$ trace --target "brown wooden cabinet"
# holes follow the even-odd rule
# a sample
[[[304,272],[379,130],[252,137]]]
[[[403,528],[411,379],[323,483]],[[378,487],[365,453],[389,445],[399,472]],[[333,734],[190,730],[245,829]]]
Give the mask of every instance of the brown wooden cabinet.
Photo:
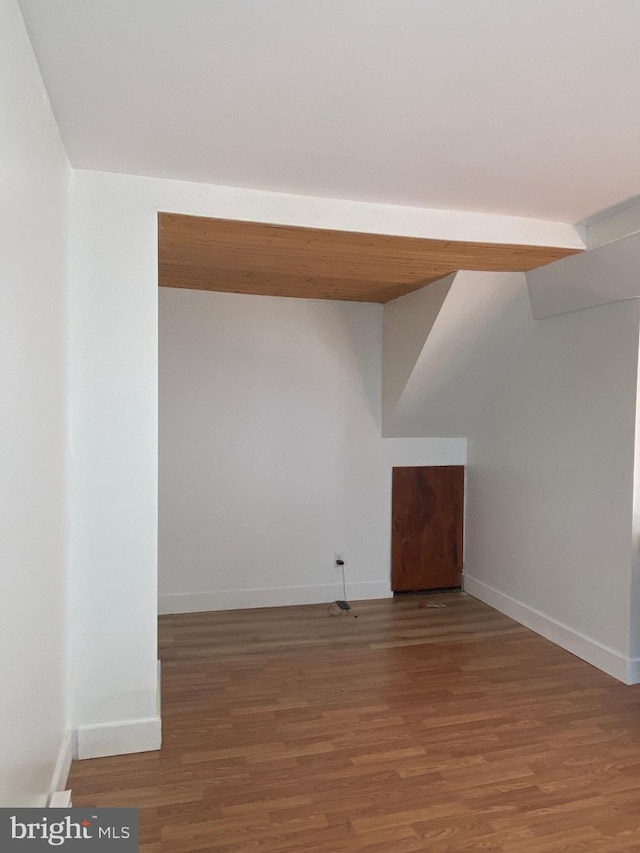
[[[462,582],[464,494],[464,466],[431,466],[427,467],[396,467],[392,473],[392,588],[394,592],[429,590],[460,587]]]

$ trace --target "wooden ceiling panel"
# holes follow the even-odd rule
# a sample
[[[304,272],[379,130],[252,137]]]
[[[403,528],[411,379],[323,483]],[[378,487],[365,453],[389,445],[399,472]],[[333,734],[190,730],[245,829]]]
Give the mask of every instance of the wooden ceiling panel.
[[[417,289],[460,269],[492,271],[528,271],[580,250],[551,247],[461,242],[327,230],[159,213],[159,286],[255,294],[384,303]]]

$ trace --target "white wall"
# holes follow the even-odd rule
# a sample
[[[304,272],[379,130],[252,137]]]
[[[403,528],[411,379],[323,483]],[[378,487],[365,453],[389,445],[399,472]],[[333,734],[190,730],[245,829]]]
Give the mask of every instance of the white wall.
[[[530,271],[526,275],[534,317],[538,319],[621,300],[640,297],[640,234],[635,234],[581,254],[569,256],[552,264]]]
[[[382,307],[377,305],[160,289],[160,608],[162,613],[328,601],[342,596],[340,576],[333,563],[333,552],[345,553],[348,596],[353,599],[389,596],[391,466],[395,464],[460,464],[465,462],[465,440],[382,440],[380,433],[380,375]]]
[[[73,672],[91,673],[91,678],[78,678],[73,685],[73,716],[79,731],[79,752],[82,757],[159,747],[160,723],[157,706],[157,374],[158,364],[157,211],[385,233],[429,233],[429,211],[315,198],[78,170],[72,179],[70,293],[70,383],[73,453],[71,460],[71,540]],[[480,216],[458,235],[462,239],[481,239],[483,220]],[[422,452],[413,445],[401,449],[403,464],[421,464]],[[464,450],[464,441],[450,445],[458,462]],[[393,454],[394,443],[383,443],[384,453]]]
[[[2,308],[0,312],[0,381],[4,406],[0,422],[0,565],[3,571],[0,608],[0,806],[41,806],[64,775],[70,755],[67,728],[67,641],[66,618],[67,563],[66,406],[65,326],[66,232],[69,167],[61,145],[17,4],[12,0],[0,0],[0,156],[1,184],[0,205]]]
[[[156,600],[157,592],[157,321],[156,216],[153,207],[138,206],[135,198],[119,197],[117,176],[93,186],[83,173],[75,172],[72,179],[70,282],[70,382],[72,441],[71,474],[71,549],[72,672],[91,675],[74,679],[72,702],[74,721],[78,729],[78,754],[82,758],[159,748],[161,739],[158,706]]]
[[[525,278],[522,273],[461,271],[423,290],[387,303],[384,308],[385,328],[383,362],[384,399],[383,430],[387,436],[467,436],[478,415],[499,388],[504,375],[533,324],[530,302]],[[421,315],[425,318],[423,343],[408,370],[401,371],[399,358],[407,344],[403,342],[402,328],[408,329],[407,341],[413,345],[416,318]],[[393,396],[387,392],[386,382],[391,378],[396,379]],[[428,306],[438,312],[433,320],[425,310]],[[432,288],[436,289],[433,296],[428,296]]]
[[[441,311],[456,277],[455,272],[427,286],[386,303],[383,312],[382,381],[382,427],[385,435],[393,435],[392,426],[394,413],[403,394],[434,326],[439,319]]]
[[[621,679],[629,677],[630,625],[632,506],[634,475],[635,408],[638,355],[639,310],[637,299],[595,307],[539,321],[532,330],[505,381],[502,392],[469,436],[465,585],[468,590]]]

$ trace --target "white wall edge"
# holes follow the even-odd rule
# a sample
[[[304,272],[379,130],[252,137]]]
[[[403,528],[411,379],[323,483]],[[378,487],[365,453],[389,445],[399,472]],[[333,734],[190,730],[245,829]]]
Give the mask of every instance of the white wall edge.
[[[486,212],[453,210],[305,195],[117,173],[80,169],[73,172],[82,181],[107,180],[111,186],[119,181],[137,184],[140,190],[154,200],[158,210],[163,212],[225,218],[274,224],[448,240],[549,246],[584,249],[586,245],[586,228],[581,224]]]
[[[49,808],[72,808],[72,793],[69,789],[64,791],[56,792],[52,794],[48,804]]]
[[[161,721],[160,717],[150,718],[79,727],[77,735],[78,739],[78,759],[86,759],[142,752],[155,751],[161,749],[162,737]]]
[[[464,591],[501,612],[585,661],[622,682],[628,684],[640,681],[640,660],[631,661],[628,658],[512,597],[466,574],[464,574]],[[635,674],[635,681],[628,680]]]
[[[159,595],[159,615],[226,610],[327,603],[343,597],[341,582],[327,585],[228,590],[206,592]],[[379,599],[393,597],[389,581],[372,581],[370,582],[347,582],[347,595],[350,600]]]
[[[627,672],[626,683],[631,685],[640,683],[640,658],[632,658],[627,661]]]
[[[72,762],[77,753],[76,740],[76,735],[75,731],[68,729],[64,734],[54,769],[49,790],[49,797],[48,802],[49,806],[53,805],[56,799],[55,795],[66,791],[68,779]]]
[[[160,750],[162,743],[161,696],[161,660],[157,660],[156,717],[79,727],[74,736],[72,757],[79,759],[86,759],[141,752],[155,751]]]
[[[162,706],[161,697],[162,669],[162,661],[158,658],[157,665],[157,678],[156,701],[156,713],[158,718],[162,717],[161,710]]]
[[[635,234],[640,233],[640,199],[637,197],[601,212],[577,225],[586,227],[586,240],[587,248],[592,249],[624,238]]]

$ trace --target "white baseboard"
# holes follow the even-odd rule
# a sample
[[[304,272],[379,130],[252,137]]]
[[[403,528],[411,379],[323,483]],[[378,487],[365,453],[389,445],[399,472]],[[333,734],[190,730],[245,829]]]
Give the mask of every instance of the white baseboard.
[[[72,794],[71,790],[64,790],[66,791],[54,792],[51,796],[48,804],[50,808],[63,808],[68,809],[72,807]]]
[[[76,754],[76,737],[75,732],[71,730],[67,730],[64,734],[54,769],[49,791],[49,805],[56,800],[56,796],[62,792],[66,791],[68,779],[72,762]]]
[[[632,660],[514,598],[464,573],[464,591],[489,605],[561,647],[622,682],[632,684],[640,682],[640,659]]]
[[[156,751],[161,748],[162,740],[161,699],[161,661],[157,660],[156,706],[156,716],[148,718],[85,726],[79,727],[75,734],[75,758],[86,759],[149,751]]]
[[[640,658],[633,658],[628,660],[627,667],[627,674],[626,683],[631,685],[640,683]]]
[[[159,716],[151,718],[80,727],[77,734],[78,751],[76,756],[80,759],[85,759],[159,750],[161,746],[162,738],[161,720]]]
[[[256,589],[227,590],[193,593],[159,595],[159,611],[160,615],[171,614],[297,605],[330,602],[343,596],[342,585],[334,583],[325,585],[283,587]],[[347,582],[347,595],[350,600],[358,600],[388,598],[392,596],[389,581],[376,582]]]

